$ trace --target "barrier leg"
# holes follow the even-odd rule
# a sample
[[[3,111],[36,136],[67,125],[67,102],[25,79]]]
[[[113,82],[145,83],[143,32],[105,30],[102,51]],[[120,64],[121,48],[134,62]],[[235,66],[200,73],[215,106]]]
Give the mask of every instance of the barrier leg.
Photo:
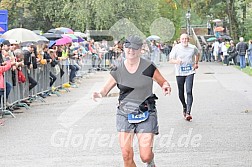
[[[0,118],[1,118],[5,115],[11,115],[14,119],[15,117],[15,115],[9,110],[7,110],[5,104],[7,104],[3,102],[6,101],[4,97],[2,95],[1,97],[1,105]],[[5,95],[5,92],[4,93]]]
[[[30,108],[26,103],[18,102],[19,103],[15,104],[15,106],[20,107],[25,107],[26,109],[30,109]]]

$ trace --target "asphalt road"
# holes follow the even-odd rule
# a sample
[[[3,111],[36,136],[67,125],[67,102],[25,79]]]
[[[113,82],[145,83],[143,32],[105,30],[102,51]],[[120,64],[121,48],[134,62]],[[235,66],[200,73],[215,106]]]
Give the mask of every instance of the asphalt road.
[[[160,88],[154,84],[154,92],[158,95],[159,99],[157,103],[160,134],[155,139],[155,144],[154,149],[156,166],[161,167],[252,167],[252,78],[243,73],[239,70],[231,66],[223,66],[218,63],[201,63],[200,67],[195,76],[194,89],[194,100],[192,112],[193,119],[192,122],[188,122],[183,119],[175,81],[173,65],[163,63],[160,68],[161,72],[171,84],[173,93],[169,96],[163,96]],[[16,114],[16,118],[5,117],[5,125],[0,127],[0,167],[78,167],[122,167],[123,163],[118,142],[118,138],[115,126],[115,115],[117,100],[117,88],[111,91],[110,97],[104,98],[95,102],[91,100],[91,93],[95,90],[99,90],[106,80],[109,72],[97,72],[83,79],[78,88],[70,88],[71,92],[66,92],[62,91],[60,97],[53,95],[45,99],[45,103],[39,101],[32,103],[31,109],[27,110],[23,109],[24,113]],[[138,151],[137,143],[134,143],[136,165],[140,167],[145,165],[141,162]]]

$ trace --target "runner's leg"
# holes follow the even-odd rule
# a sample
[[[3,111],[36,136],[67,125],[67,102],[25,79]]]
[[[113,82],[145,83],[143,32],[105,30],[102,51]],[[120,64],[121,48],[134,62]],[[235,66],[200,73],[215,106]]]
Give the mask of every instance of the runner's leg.
[[[176,79],[177,79],[177,83],[179,95],[179,98],[182,104],[183,108],[183,112],[186,110],[187,106],[185,101],[184,90],[185,78],[187,77],[183,76],[177,76]]]
[[[187,113],[190,114],[193,101],[193,97],[192,92],[193,86],[194,74],[192,74],[186,77],[186,85],[187,101]]]
[[[154,154],[152,150],[153,146],[153,144],[154,134],[152,133],[137,133],[137,136],[139,145],[139,149],[141,160],[145,163],[147,163],[148,167],[153,167],[155,166],[154,162],[153,158],[154,160]]]
[[[124,163],[124,167],[136,167],[136,165],[133,159],[134,155],[133,148],[133,143],[134,133],[123,132],[119,132],[119,140],[122,153]]]

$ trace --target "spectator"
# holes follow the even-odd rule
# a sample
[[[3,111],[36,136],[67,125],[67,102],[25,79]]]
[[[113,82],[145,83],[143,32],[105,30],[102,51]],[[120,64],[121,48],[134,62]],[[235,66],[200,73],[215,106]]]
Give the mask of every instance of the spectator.
[[[51,66],[52,70],[50,72],[50,85],[48,86],[52,87],[57,78],[56,75],[58,75],[60,73],[60,69],[58,63],[58,57],[56,55],[56,51],[54,50],[49,50],[49,53],[51,61]]]
[[[4,40],[6,41],[3,41],[0,49],[1,53],[0,51],[0,64],[3,65],[2,63],[5,62],[5,56],[8,57],[9,57],[10,43],[8,40]],[[11,91],[12,87],[11,83],[7,82],[5,83],[6,85],[6,99],[8,99],[8,97]]]
[[[227,65],[229,65],[229,63],[232,59],[233,61],[233,62],[236,66],[237,64],[237,53],[236,48],[233,41],[230,41],[230,46],[227,51],[229,55]]]
[[[152,42],[151,40],[151,49],[152,47],[151,60],[152,62],[157,65],[158,62],[157,62],[159,54],[159,50],[158,45],[154,39]]]
[[[228,64],[227,60],[228,62],[228,54],[227,50],[228,50],[227,46],[227,42],[223,42],[222,44],[222,48],[221,48],[223,56],[222,58],[223,64],[223,65],[227,65]],[[229,46],[229,41],[228,44]]]
[[[37,67],[37,58],[36,47],[31,43],[30,42],[27,46],[27,50],[24,51],[24,65],[28,66],[27,67],[28,78],[29,84],[29,91],[37,85],[37,81],[31,76],[31,70],[36,69]]]
[[[240,42],[236,45],[236,49],[238,53],[240,60],[240,66],[241,70],[245,68],[246,68],[246,60],[245,58],[246,52],[248,48],[248,47],[247,43],[244,42],[244,38],[242,37],[241,36],[239,40]]]
[[[220,42],[217,40],[216,39],[214,43],[213,44],[213,48],[212,46],[213,50],[214,61],[217,61],[219,56],[220,50]]]
[[[207,43],[206,50],[206,57],[207,61],[206,59],[207,62],[211,62],[212,54],[212,44],[211,43]]]
[[[55,65],[57,64],[57,62],[54,57],[56,57],[52,54],[57,54],[52,50],[49,51],[49,49],[48,45],[45,44],[43,47],[43,54],[44,52],[43,56],[43,60],[44,59],[48,62],[46,63],[50,63],[52,68],[56,66]],[[49,73],[50,81],[50,82],[49,86],[52,87],[53,83],[55,82],[57,78],[56,77],[53,73],[51,69]]]
[[[75,81],[74,80],[76,76],[76,72],[81,69],[79,67],[76,63],[76,59],[80,58],[79,57],[78,53],[78,49],[76,48],[71,48],[70,54],[69,56],[70,60],[70,64],[69,66],[70,70],[69,81],[70,84],[75,84]]]
[[[207,22],[208,35],[211,35],[211,25],[210,21],[207,21]]]
[[[252,68],[252,40],[249,41],[248,53],[246,54],[248,54],[248,58],[250,67],[251,70]]]
[[[151,50],[151,46],[150,45],[148,42],[149,41],[143,41],[143,44],[141,52],[143,57],[144,58],[148,60],[151,60],[150,54]]]
[[[4,93],[5,88],[4,85],[5,85],[4,81],[5,83],[4,78],[4,72],[9,70],[11,68],[11,64],[9,56],[9,53],[5,51],[2,52],[2,53],[6,61],[2,62],[2,65],[0,67],[0,99],[1,107],[3,110],[3,106],[4,98],[3,100],[4,95],[5,91]],[[0,116],[1,118],[4,113],[0,113]],[[7,92],[6,93],[7,95]],[[1,109],[0,111],[1,112]]]

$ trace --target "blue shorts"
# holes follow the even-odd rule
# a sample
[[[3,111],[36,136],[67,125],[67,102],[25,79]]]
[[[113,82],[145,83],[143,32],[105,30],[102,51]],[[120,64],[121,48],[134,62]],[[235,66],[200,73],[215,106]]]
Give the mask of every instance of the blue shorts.
[[[142,122],[138,123],[130,123],[128,122],[128,118],[127,114],[123,113],[119,110],[117,110],[116,121],[116,125],[118,133],[119,132],[144,133],[152,133],[157,135],[159,133],[158,129],[159,129],[157,117],[157,112],[150,112],[149,118],[146,120]]]

